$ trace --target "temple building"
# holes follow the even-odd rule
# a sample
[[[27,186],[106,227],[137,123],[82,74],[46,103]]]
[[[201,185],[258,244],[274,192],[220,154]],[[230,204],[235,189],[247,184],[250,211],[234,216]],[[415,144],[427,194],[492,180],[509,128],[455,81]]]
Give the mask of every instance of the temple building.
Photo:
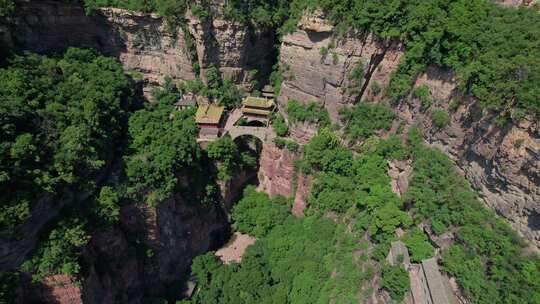
[[[197,102],[196,96],[193,93],[189,92],[190,93],[183,94],[181,98],[175,103],[174,104],[175,108],[180,111],[188,108],[196,106]]]
[[[222,121],[224,110],[224,106],[218,106],[214,104],[208,104],[204,105],[199,105],[196,114],[195,118],[196,122],[200,129],[199,136],[201,138],[206,138],[208,139],[217,138],[219,135],[220,128]]]
[[[242,102],[242,106],[241,110],[244,117],[248,119],[258,120],[269,121],[273,111],[274,107],[274,100],[265,98],[253,97],[246,97]]]
[[[262,91],[262,95],[263,97],[273,99],[275,95],[275,91],[273,87],[269,85],[267,85],[263,87]]]

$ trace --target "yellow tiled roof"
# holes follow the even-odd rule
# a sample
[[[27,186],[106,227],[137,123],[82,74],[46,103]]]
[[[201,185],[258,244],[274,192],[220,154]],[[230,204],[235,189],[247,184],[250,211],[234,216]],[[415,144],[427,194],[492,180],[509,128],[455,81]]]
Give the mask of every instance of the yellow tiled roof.
[[[208,104],[210,105],[200,105],[197,110],[196,115],[196,122],[199,123],[218,124],[220,120],[224,110],[224,106],[219,106],[212,104]]]
[[[256,97],[246,97],[242,102],[243,106],[262,108],[270,108],[274,105],[274,101],[273,99],[269,99]]]
[[[274,88],[272,86],[268,85],[267,85],[263,87],[262,92],[265,93],[272,93],[273,95],[274,91]]]
[[[243,108],[242,106],[242,113],[253,114],[260,115],[264,115],[269,116],[271,113],[271,111],[269,110],[256,109],[250,108],[244,106]]]

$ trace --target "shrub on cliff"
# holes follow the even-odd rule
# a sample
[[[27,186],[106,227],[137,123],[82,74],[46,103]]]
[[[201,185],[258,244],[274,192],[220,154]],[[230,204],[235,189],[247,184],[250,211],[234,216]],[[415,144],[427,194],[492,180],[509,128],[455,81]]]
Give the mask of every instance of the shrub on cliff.
[[[229,181],[232,177],[234,170],[241,169],[252,169],[257,167],[257,158],[249,152],[241,152],[236,144],[230,136],[225,136],[209,143],[209,144],[206,150],[208,156],[211,160],[215,161],[218,168],[218,180],[223,181]]]
[[[226,107],[228,109],[236,108],[240,103],[242,94],[238,87],[233,83],[231,79],[226,77],[223,79],[219,69],[214,66],[212,66],[205,70],[205,76],[207,79],[207,85],[201,79],[197,79],[185,82],[180,85],[180,89],[184,92],[192,92],[209,98],[216,101],[219,104]]]
[[[85,231],[83,223],[76,219],[72,219],[64,222],[59,223],[57,227],[51,231],[47,239],[42,242],[32,257],[21,266],[22,270],[26,272],[33,272],[33,280],[37,282],[47,275],[58,274],[64,274],[70,276],[75,276],[80,272],[81,267],[78,261],[78,257],[81,252],[81,248],[86,245],[90,238]]]
[[[296,141],[288,139],[278,137],[274,139],[274,143],[278,148],[283,149],[285,148],[286,149],[291,152],[298,152],[300,148],[300,146]]]
[[[310,102],[306,104],[302,104],[295,100],[289,100],[285,109],[286,112],[290,121],[294,123],[297,122],[307,122],[315,124],[321,127],[325,127],[329,126],[331,122],[327,111],[324,106],[317,102]]]
[[[173,82],[172,78],[169,76],[165,76],[164,83],[161,87],[157,87],[153,89],[151,93],[156,103],[162,103],[171,105],[175,103],[181,96],[180,92],[176,85]]]
[[[382,272],[382,286],[390,295],[392,299],[398,302],[403,301],[405,295],[410,289],[410,281],[408,272],[400,266],[384,266]]]
[[[432,101],[431,100],[429,87],[427,85],[423,84],[414,89],[413,94],[414,97],[420,100],[421,104],[424,108],[426,108],[430,106]]]
[[[304,146],[304,152],[303,157],[299,164],[301,169],[306,173],[309,173],[313,171],[321,171],[338,173],[347,175],[351,171],[352,152],[341,146],[339,137],[332,132],[326,129],[322,129],[316,136],[312,138],[308,144]]]
[[[225,9],[225,17],[230,20],[238,21],[244,23],[250,23],[256,26],[266,28],[274,28],[280,26],[288,17],[289,6],[290,2],[286,0],[228,0]]]
[[[381,130],[389,130],[395,117],[395,115],[390,108],[380,105],[361,103],[351,108],[346,107],[342,107],[339,112],[341,121],[345,124],[345,133],[349,139],[355,141],[361,139],[365,139],[375,134],[376,131]]]
[[[282,137],[287,135],[289,130],[289,128],[284,118],[278,113],[273,115],[271,123],[273,129],[277,136],[278,136]]]
[[[227,181],[232,178],[231,174],[236,165],[238,154],[238,149],[236,145],[233,141],[228,135],[217,140],[211,142],[208,146],[206,150],[209,158],[217,162],[218,170],[218,179],[223,181]]]
[[[430,244],[426,235],[421,229],[417,228],[413,228],[409,233],[405,235],[402,239],[409,251],[411,260],[412,262],[419,263],[423,260],[432,257],[434,254],[434,247]]]
[[[447,111],[441,108],[438,108],[432,111],[431,118],[434,125],[439,128],[443,128],[444,127],[450,123],[450,117]]]
[[[110,225],[115,223],[119,220],[120,212],[120,208],[118,204],[120,199],[119,194],[115,189],[109,186],[105,186],[101,188],[98,198],[96,206],[93,210],[97,217],[102,220],[106,223]]]

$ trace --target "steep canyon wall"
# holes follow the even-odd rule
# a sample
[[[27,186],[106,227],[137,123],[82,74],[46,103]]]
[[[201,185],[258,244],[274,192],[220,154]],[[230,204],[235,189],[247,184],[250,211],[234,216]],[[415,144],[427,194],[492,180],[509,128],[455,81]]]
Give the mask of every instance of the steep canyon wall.
[[[140,72],[146,85],[146,91],[163,81],[164,76],[170,76],[176,80],[192,80],[198,75],[194,66],[199,66],[203,79],[205,70],[212,66],[218,67],[224,76],[229,77],[238,85],[248,85],[253,78],[251,71],[257,70],[259,75],[267,75],[270,71],[273,59],[272,49],[275,37],[272,30],[258,30],[239,23],[223,20],[223,1],[217,1],[210,7],[211,15],[204,23],[187,10],[185,17],[185,23],[173,26],[155,14],[133,12],[121,9],[107,8],[97,10],[87,15],[82,4],[56,0],[43,1],[18,1],[16,13],[8,22],[0,27],[0,40],[7,45],[14,45],[18,50],[46,53],[59,52],[70,46],[94,48],[106,54],[117,57],[122,63],[126,71]],[[186,41],[193,41],[192,50]]]
[[[420,101],[410,96],[394,106],[396,114],[409,125],[419,124],[428,144],[438,147],[452,158],[485,202],[507,220],[511,225],[528,239],[540,246],[540,134],[538,122],[531,118],[526,118],[518,124],[508,124],[500,128],[494,122],[494,114],[484,110],[470,97],[461,99],[457,108],[449,109],[450,100],[456,95],[455,80],[452,72],[433,67],[416,79],[415,86],[428,85],[434,105],[426,109],[422,107]],[[381,94],[373,91],[373,87],[377,85],[384,89],[404,52],[400,45],[381,40],[371,34],[362,32],[349,32],[338,38],[331,25],[326,22],[322,14],[316,12],[311,15],[304,17],[297,31],[284,37],[281,49],[280,63],[285,71],[279,103],[282,108],[290,98],[304,103],[315,101],[325,105],[333,121],[338,119],[338,109],[343,106],[350,106],[360,100],[381,101]],[[446,108],[451,116],[450,125],[444,128],[436,128],[431,122],[431,111],[436,107]],[[358,64],[363,66],[364,75],[359,91],[350,91],[350,75]],[[297,140],[305,142],[305,131]]]

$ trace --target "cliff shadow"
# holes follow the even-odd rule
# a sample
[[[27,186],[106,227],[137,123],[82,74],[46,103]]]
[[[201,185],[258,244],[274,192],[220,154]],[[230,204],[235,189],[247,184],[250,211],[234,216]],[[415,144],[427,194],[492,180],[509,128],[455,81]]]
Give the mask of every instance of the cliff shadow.
[[[329,31],[320,32],[307,30],[305,31],[308,37],[311,42],[316,43],[329,39],[333,34],[333,32]]]
[[[15,51],[28,51],[45,54],[56,54],[64,52],[68,47],[92,48],[106,55],[113,56],[119,58],[120,54],[126,50],[125,40],[118,28],[113,25],[103,14],[97,11],[87,15],[81,2],[70,3],[63,1],[45,0],[47,1],[38,1],[20,2],[16,13],[10,26]]]

